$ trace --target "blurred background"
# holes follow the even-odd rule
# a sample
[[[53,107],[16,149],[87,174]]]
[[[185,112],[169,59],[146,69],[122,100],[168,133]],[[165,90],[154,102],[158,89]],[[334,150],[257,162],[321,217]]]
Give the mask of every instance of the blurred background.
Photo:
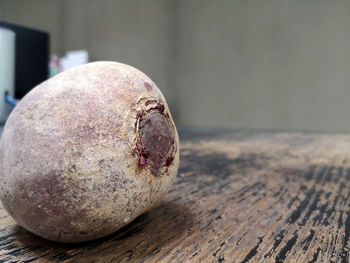
[[[350,132],[350,1],[310,0],[306,1],[280,0],[253,1],[167,0],[0,0],[0,20],[48,32],[50,36],[50,53],[62,58],[69,50],[87,50],[90,61],[105,60],[117,61],[133,65],[143,71],[155,81],[166,97],[178,126],[226,127],[275,129],[299,131]]]

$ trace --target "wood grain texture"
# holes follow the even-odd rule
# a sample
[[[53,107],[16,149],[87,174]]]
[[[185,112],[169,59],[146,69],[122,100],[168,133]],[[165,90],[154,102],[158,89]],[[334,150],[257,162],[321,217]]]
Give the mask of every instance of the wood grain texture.
[[[85,243],[70,245],[60,244],[44,240],[22,229],[11,219],[3,208],[0,209],[0,262],[7,262],[163,262],[339,262],[349,262],[350,234],[350,136],[295,133],[261,132],[237,130],[230,131],[196,130],[180,130],[181,142],[181,160],[179,175],[174,185],[161,206],[139,217],[130,224],[114,234],[101,239]]]

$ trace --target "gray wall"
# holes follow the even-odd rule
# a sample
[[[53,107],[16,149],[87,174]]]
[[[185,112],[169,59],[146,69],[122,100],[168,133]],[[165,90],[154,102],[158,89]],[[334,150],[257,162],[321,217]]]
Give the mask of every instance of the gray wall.
[[[179,125],[268,128],[281,129],[350,132],[350,29],[350,1],[320,1],[271,0],[262,1],[240,0],[235,1],[185,0],[117,0],[0,0],[0,7],[3,19],[51,31],[53,51],[61,55],[68,49],[87,48],[93,60],[115,60],[131,64],[146,72],[164,92]]]
[[[350,131],[350,1],[281,1],[277,0],[259,1],[211,1],[207,0],[187,1],[178,1],[178,70],[177,87],[182,98],[181,102],[180,123],[187,125],[200,125],[268,128],[302,130],[335,131]]]

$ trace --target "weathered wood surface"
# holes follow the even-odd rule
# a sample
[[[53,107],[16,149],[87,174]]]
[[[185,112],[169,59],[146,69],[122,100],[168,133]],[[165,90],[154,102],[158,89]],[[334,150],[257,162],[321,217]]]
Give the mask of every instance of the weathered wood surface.
[[[68,245],[50,242],[33,235],[17,226],[1,206],[0,212],[0,262],[49,262],[53,261],[72,262],[349,262],[350,230],[350,135],[334,135],[240,131],[201,131],[185,130],[180,133],[182,138],[181,167],[175,184],[161,206],[141,216],[126,227],[112,235],[102,239],[81,244]]]

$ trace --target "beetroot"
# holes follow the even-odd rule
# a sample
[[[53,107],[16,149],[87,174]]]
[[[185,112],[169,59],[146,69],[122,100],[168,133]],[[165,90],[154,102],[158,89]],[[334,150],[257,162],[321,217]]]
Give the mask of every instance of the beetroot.
[[[179,161],[179,142],[176,128],[165,100],[158,88],[145,74],[128,65],[112,62],[95,62],[68,70],[52,78],[36,87],[23,98],[11,114],[4,128],[0,146],[0,197],[9,214],[24,228],[47,239],[63,242],[79,242],[101,237],[117,230],[159,203],[171,186],[177,173]]]

